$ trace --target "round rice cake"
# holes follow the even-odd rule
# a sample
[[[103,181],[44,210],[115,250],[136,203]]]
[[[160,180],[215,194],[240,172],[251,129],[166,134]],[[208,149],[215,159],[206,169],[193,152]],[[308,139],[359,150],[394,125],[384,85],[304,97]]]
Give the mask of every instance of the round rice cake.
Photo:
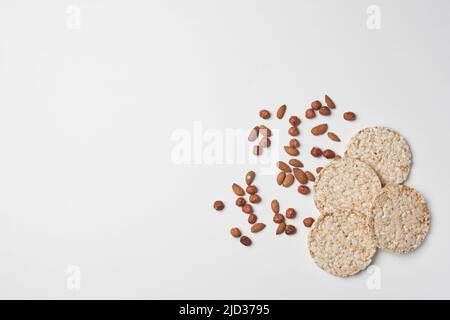
[[[381,189],[381,182],[374,170],[368,165],[360,160],[348,158],[344,158],[334,161],[324,168],[317,177],[314,186],[314,197],[315,205],[321,213],[332,212],[339,210],[350,210],[363,215],[365,217],[368,215],[372,202]]]
[[[422,195],[412,188],[402,185],[386,185],[380,192],[374,200],[369,217],[369,226],[373,228],[376,241],[378,247],[387,251],[403,254],[416,249],[424,240],[429,229],[430,215],[426,201]]]
[[[314,223],[311,231],[308,236],[308,246],[310,255],[318,266],[329,273],[339,277],[345,277],[353,275],[365,269],[371,262],[376,252],[376,243],[373,236],[373,232],[366,223],[366,219],[358,213],[351,211],[337,211],[331,214],[329,213],[321,214]]]
[[[412,157],[409,145],[401,135],[392,129],[384,127],[369,127],[361,130],[351,138],[346,150],[345,156],[355,158],[363,161],[370,165],[378,174],[383,185],[388,184],[401,184],[407,179],[411,168]]]

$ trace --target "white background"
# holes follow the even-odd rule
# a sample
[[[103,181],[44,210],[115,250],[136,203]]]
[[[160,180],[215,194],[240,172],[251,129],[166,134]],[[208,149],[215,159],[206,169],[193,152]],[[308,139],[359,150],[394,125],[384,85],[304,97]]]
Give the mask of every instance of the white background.
[[[450,254],[449,170],[450,32],[450,1],[319,1],[201,0],[141,1],[0,1],[0,298],[262,298],[273,299],[354,298],[450,298]],[[262,122],[256,115],[262,105],[274,110],[281,104],[288,104],[288,114],[302,114],[310,102],[328,93],[339,106],[329,123],[344,141],[340,146],[302,134],[303,159],[308,166],[313,164],[307,153],[312,144],[332,147],[343,154],[345,142],[357,129],[371,125],[384,125],[396,129],[409,140],[415,161],[407,184],[418,189],[428,199],[432,217],[431,232],[423,245],[414,253],[402,256],[380,252],[374,261],[381,275],[381,289],[371,291],[366,284],[371,275],[365,272],[348,279],[338,279],[317,268],[306,251],[307,230],[300,223],[305,216],[317,216],[311,197],[301,197],[294,188],[282,189],[275,184],[274,175],[258,175],[256,182],[264,201],[256,207],[260,220],[268,225],[265,231],[253,237],[254,245],[246,249],[228,234],[229,227],[237,226],[248,232],[246,218],[234,205],[230,185],[242,181],[246,171],[261,168],[254,164],[175,164],[172,157],[172,133],[181,128],[193,133],[194,121],[201,121],[204,130],[247,129]],[[282,208],[295,207],[300,213],[294,224],[300,228],[297,236],[275,236],[269,204],[273,197],[280,199]],[[81,290],[68,290],[66,269],[73,264],[81,269]],[[367,8],[374,3],[381,9],[381,30],[369,30]],[[80,30],[68,28],[68,5],[77,5],[81,10]],[[287,122],[273,119],[266,124],[281,131],[280,141],[287,143]],[[353,110],[359,117],[356,123],[344,123],[341,118],[342,111]],[[212,202],[219,197],[228,204],[222,214],[212,211]],[[312,125],[311,121],[300,126],[304,134]]]

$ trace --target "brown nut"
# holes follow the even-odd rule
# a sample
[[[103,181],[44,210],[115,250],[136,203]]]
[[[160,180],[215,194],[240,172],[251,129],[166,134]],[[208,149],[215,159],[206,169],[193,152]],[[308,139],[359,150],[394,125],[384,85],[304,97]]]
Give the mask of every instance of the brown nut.
[[[283,215],[278,213],[277,215],[276,213],[273,217],[273,222],[276,223],[280,223],[284,222],[284,217]]]
[[[285,187],[289,187],[293,184],[295,180],[293,175],[289,173],[290,174],[287,174],[283,182],[283,186]]]
[[[264,109],[259,112],[259,116],[264,119],[269,119],[271,115],[270,113],[271,112],[265,109]]]
[[[304,219],[303,222],[304,226],[309,228],[310,227],[311,227],[314,222],[314,219],[312,217],[308,217]]]
[[[298,140],[295,138],[291,139],[289,142],[289,146],[292,147],[296,148],[300,147],[300,143],[299,140]]]
[[[282,119],[284,117],[287,107],[286,105],[283,105],[278,108],[277,113],[276,115],[278,119]]]
[[[243,244],[245,246],[249,246],[253,243],[252,242],[250,238],[246,236],[242,236],[240,239],[241,244]]]
[[[238,185],[239,184],[234,183],[232,186],[232,191],[238,196],[244,196],[245,194],[245,192],[243,188]]]
[[[322,156],[322,151],[321,149],[317,147],[313,147],[311,150],[311,155],[317,158]]]
[[[276,230],[276,234],[278,235],[284,232],[286,228],[286,224],[284,222],[280,222],[282,223],[279,223],[277,228]]]
[[[295,226],[291,225],[287,225],[285,230],[285,234],[287,235],[291,235],[295,234],[297,230]]]
[[[323,156],[328,159],[334,159],[335,157],[335,152],[329,149],[327,149],[323,151]]]
[[[289,119],[289,123],[294,127],[298,127],[296,126],[300,125],[301,121],[299,117],[297,116],[292,116]]]
[[[280,172],[277,176],[277,183],[278,185],[282,185],[284,180],[286,176],[286,173],[282,171],[283,172]]]
[[[259,145],[255,145],[253,148],[253,154],[257,156],[261,155],[262,153],[262,149]]]
[[[291,173],[292,171],[292,170],[286,163],[282,161],[278,161],[277,163],[277,167],[282,171],[287,173]]]
[[[272,200],[271,204],[271,208],[274,213],[277,214],[278,214],[280,209],[278,200]]]
[[[341,141],[339,137],[334,133],[332,132],[328,132],[327,134],[328,136],[332,141],[339,142]]]
[[[298,136],[300,133],[299,129],[296,127],[291,127],[290,129],[289,127],[288,133],[289,135],[294,136]]]
[[[309,187],[304,185],[300,185],[298,188],[298,192],[301,194],[306,195],[310,193],[310,189]]]
[[[241,236],[241,232],[239,228],[235,227],[230,230],[230,234],[235,238],[239,238]]]
[[[242,211],[247,214],[250,214],[254,212],[253,209],[253,208],[250,204],[246,204],[242,207]]]
[[[322,106],[319,110],[319,113],[324,116],[329,116],[331,113],[330,109],[328,109],[330,108],[326,106]]]
[[[262,202],[261,201],[261,197],[257,194],[252,194],[254,195],[250,195],[249,199],[249,203],[250,202],[254,204]]]
[[[329,108],[334,109],[336,108],[334,101],[327,95],[325,95],[325,102]]]
[[[237,198],[235,203],[238,207],[242,207],[246,204],[246,200],[242,197],[238,197],[240,198]]]
[[[308,179],[305,173],[302,169],[298,168],[294,168],[293,171],[294,175],[298,182],[302,183],[300,184],[304,184],[308,183]]]
[[[270,137],[272,135],[272,131],[268,127],[264,125],[260,125],[259,128],[259,132],[262,136],[266,137]]]
[[[291,166],[300,168],[304,166],[302,162],[300,160],[296,159],[292,159],[288,161],[290,162],[289,163]]]
[[[311,107],[312,109],[317,111],[318,109],[319,111],[320,107],[322,107],[322,103],[320,101],[316,100],[311,103]]]
[[[257,233],[263,230],[266,226],[264,223],[258,223],[254,224],[251,228],[251,232],[253,233]]]
[[[246,184],[249,185],[247,186],[252,185],[252,184],[256,176],[256,173],[254,171],[250,171],[246,174],[245,178]]]
[[[225,206],[223,202],[219,200],[215,201],[213,205],[214,209],[218,211],[222,211],[223,210]]]
[[[343,118],[348,121],[354,121],[356,118],[356,114],[352,112],[346,112],[343,114]]]
[[[252,195],[256,194],[258,190],[256,186],[252,185],[251,185],[246,188],[246,192],[251,195]]]
[[[286,211],[286,218],[290,219],[294,219],[295,218],[297,214],[296,210],[292,208],[288,208]]]
[[[254,127],[250,132],[248,138],[249,141],[251,142],[255,141],[258,138],[259,134],[259,127]]]
[[[315,182],[315,177],[310,171],[306,171],[305,174],[307,177],[309,181],[314,182]]]
[[[255,224],[257,220],[257,216],[253,213],[249,215],[248,218],[248,223],[251,224]]]
[[[317,167],[316,170],[317,175],[318,174],[322,171],[323,167]]]
[[[266,148],[270,147],[271,143],[271,142],[270,138],[266,137],[264,137],[260,140],[259,145],[262,148]]]
[[[298,156],[300,154],[299,150],[295,147],[285,146],[284,147],[285,152],[291,156]]]
[[[328,129],[328,125],[326,124],[321,124],[316,126],[311,129],[311,133],[316,136],[322,135],[327,132]]]
[[[305,112],[305,116],[307,119],[311,119],[315,118],[316,114],[314,110],[310,108],[311,109],[307,109]]]

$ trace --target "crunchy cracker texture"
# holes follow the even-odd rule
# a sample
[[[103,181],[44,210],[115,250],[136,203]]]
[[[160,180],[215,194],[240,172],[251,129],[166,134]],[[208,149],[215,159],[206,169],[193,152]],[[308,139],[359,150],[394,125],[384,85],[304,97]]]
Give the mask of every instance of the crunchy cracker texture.
[[[372,231],[366,223],[365,218],[356,212],[350,211],[337,211],[331,214],[329,213],[321,214],[314,223],[311,231],[308,237],[308,246],[310,255],[318,266],[329,273],[339,277],[345,277],[353,275],[365,269],[371,262],[376,252],[376,244]]]
[[[403,254],[415,250],[424,240],[429,229],[430,215],[426,202],[422,195],[412,188],[402,185],[387,185],[379,193],[373,203],[369,217],[369,226],[373,228],[378,247],[387,251]]]
[[[355,135],[351,139],[346,149],[345,156],[359,159],[370,165],[378,174],[383,185],[388,184],[399,184],[404,182],[408,177],[411,167],[412,158],[409,145],[403,137],[395,131],[389,128],[383,127],[369,127],[361,130]]]
[[[339,210],[350,210],[363,215],[365,217],[368,215],[372,202],[381,188],[381,183],[377,175],[371,167],[363,162],[356,159],[343,158],[332,162],[322,170],[316,179],[314,186],[314,198],[315,204],[321,213],[332,212]]]

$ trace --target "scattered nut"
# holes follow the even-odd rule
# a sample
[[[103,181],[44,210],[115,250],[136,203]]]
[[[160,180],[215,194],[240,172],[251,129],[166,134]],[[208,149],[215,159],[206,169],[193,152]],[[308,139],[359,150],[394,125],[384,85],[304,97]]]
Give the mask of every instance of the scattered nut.
[[[305,173],[302,169],[298,168],[294,168],[293,171],[294,175],[298,182],[302,183],[300,184],[304,184],[308,183],[308,179]]]
[[[313,147],[311,150],[311,155],[317,158],[322,156],[322,151],[321,149],[317,147]]]
[[[327,95],[325,95],[325,102],[329,108],[334,109],[336,108],[335,104],[331,98]]]
[[[266,137],[270,137],[272,134],[271,130],[266,126],[264,125],[260,125],[259,127],[259,131],[261,134],[262,135]]]
[[[247,214],[250,214],[254,212],[253,209],[253,208],[250,204],[246,204],[242,207],[242,211]]]
[[[295,139],[297,138],[293,138],[289,141],[289,145],[290,147],[294,147],[296,148],[300,147],[300,143],[299,140]]]
[[[318,174],[322,171],[323,167],[317,167],[316,170],[317,175]]]
[[[335,152],[329,149],[327,149],[323,151],[323,156],[328,159],[334,159],[335,157]]]
[[[257,156],[261,155],[262,153],[262,149],[259,145],[255,145],[253,148],[253,154]]]
[[[294,136],[298,136],[299,134],[300,133],[298,128],[296,127],[290,127],[288,131],[289,135]]]
[[[260,111],[259,114],[261,118],[265,119],[269,119],[271,115],[270,113],[271,112],[265,109],[264,109]]]
[[[270,138],[266,137],[263,137],[259,143],[259,146],[262,148],[266,148],[270,147],[271,143],[271,142]]]
[[[311,133],[316,136],[321,135],[327,132],[328,128],[328,125],[326,124],[321,124],[316,126],[311,129]]]
[[[239,184],[234,183],[232,186],[232,191],[238,196],[244,196],[245,194],[245,192],[243,188],[238,185]]]
[[[277,163],[277,167],[282,171],[286,172],[287,173],[291,173],[292,171],[292,170],[286,163],[282,161],[278,161]]]
[[[283,182],[283,186],[285,187],[289,187],[293,184],[295,180],[293,175],[289,173],[290,174],[287,174]]]
[[[305,174],[307,177],[309,181],[314,182],[315,182],[315,177],[310,171],[306,171]]]
[[[286,176],[286,173],[282,171],[283,172],[280,172],[277,176],[277,183],[278,185],[282,185],[284,180]]]
[[[297,230],[295,226],[291,225],[287,225],[285,230],[285,234],[287,235],[291,235],[295,234]]]
[[[248,186],[252,184],[256,176],[256,173],[254,171],[250,171],[246,174],[245,179],[246,183]]]
[[[278,235],[284,232],[286,228],[286,224],[284,222],[280,222],[282,223],[279,223],[277,228],[276,230],[276,234]]]
[[[284,146],[284,149],[286,153],[292,156],[298,156],[300,153],[298,149],[296,147]]]
[[[251,185],[246,188],[246,192],[250,195],[253,195],[257,193],[258,191],[257,187],[253,185]]]
[[[315,118],[316,114],[314,110],[310,108],[311,109],[307,109],[305,112],[305,116],[307,119],[311,119]]]
[[[356,114],[352,112],[346,112],[343,114],[343,118],[348,121],[354,121],[356,118]]]
[[[255,224],[257,220],[257,216],[253,213],[251,213],[248,218],[248,223],[251,224]]]
[[[222,211],[224,208],[225,207],[223,202],[219,200],[215,201],[213,205],[214,209],[218,211]]]
[[[327,116],[331,114],[331,112],[329,108],[330,107],[324,106],[323,106],[319,109],[319,113],[324,116]]]
[[[273,222],[276,223],[280,223],[284,222],[284,216],[281,214],[278,213],[274,215],[273,218]]]
[[[292,159],[288,161],[290,162],[289,163],[291,166],[300,168],[304,166],[302,162],[300,160],[296,159]]]
[[[241,236],[241,232],[239,228],[235,227],[231,229],[230,232],[233,237],[238,238]]]
[[[237,199],[235,203],[238,207],[242,207],[246,204],[246,200],[242,197],[241,197],[237,198]]]
[[[282,105],[282,107],[281,105],[277,111],[277,115],[276,115],[278,119],[282,119],[284,117],[287,107],[286,105]]]
[[[301,121],[299,117],[295,116],[291,116],[289,119],[289,123],[294,127],[298,127],[296,126],[300,125]]]
[[[307,217],[309,218],[305,218],[303,221],[304,226],[309,228],[310,227],[311,227],[315,220],[311,217]]]
[[[262,202],[261,201],[261,197],[257,194],[252,194],[254,195],[250,195],[249,199],[249,203],[250,202],[254,204]]]
[[[312,109],[317,111],[318,109],[319,111],[320,107],[322,107],[322,103],[320,101],[316,100],[311,103],[311,107]]]
[[[327,136],[328,134],[328,136],[332,141],[339,142],[341,141],[339,137],[334,133],[332,132],[328,132]]]
[[[295,218],[297,214],[296,210],[292,208],[288,208],[286,211],[286,217],[289,219],[293,219]]]
[[[264,223],[258,223],[254,224],[251,228],[251,232],[253,233],[257,233],[263,230],[266,226]]]
[[[248,138],[249,141],[251,142],[255,141],[258,138],[259,134],[259,127],[254,127],[250,132]]]
[[[253,243],[252,242],[250,238],[246,236],[242,236],[240,239],[241,244],[243,244],[245,246],[249,246]]]
[[[309,187],[304,185],[300,185],[298,188],[298,192],[304,195],[306,195],[310,193],[310,189]]]
[[[274,213],[277,214],[278,214],[280,209],[278,200],[272,200],[271,204],[271,208]]]

